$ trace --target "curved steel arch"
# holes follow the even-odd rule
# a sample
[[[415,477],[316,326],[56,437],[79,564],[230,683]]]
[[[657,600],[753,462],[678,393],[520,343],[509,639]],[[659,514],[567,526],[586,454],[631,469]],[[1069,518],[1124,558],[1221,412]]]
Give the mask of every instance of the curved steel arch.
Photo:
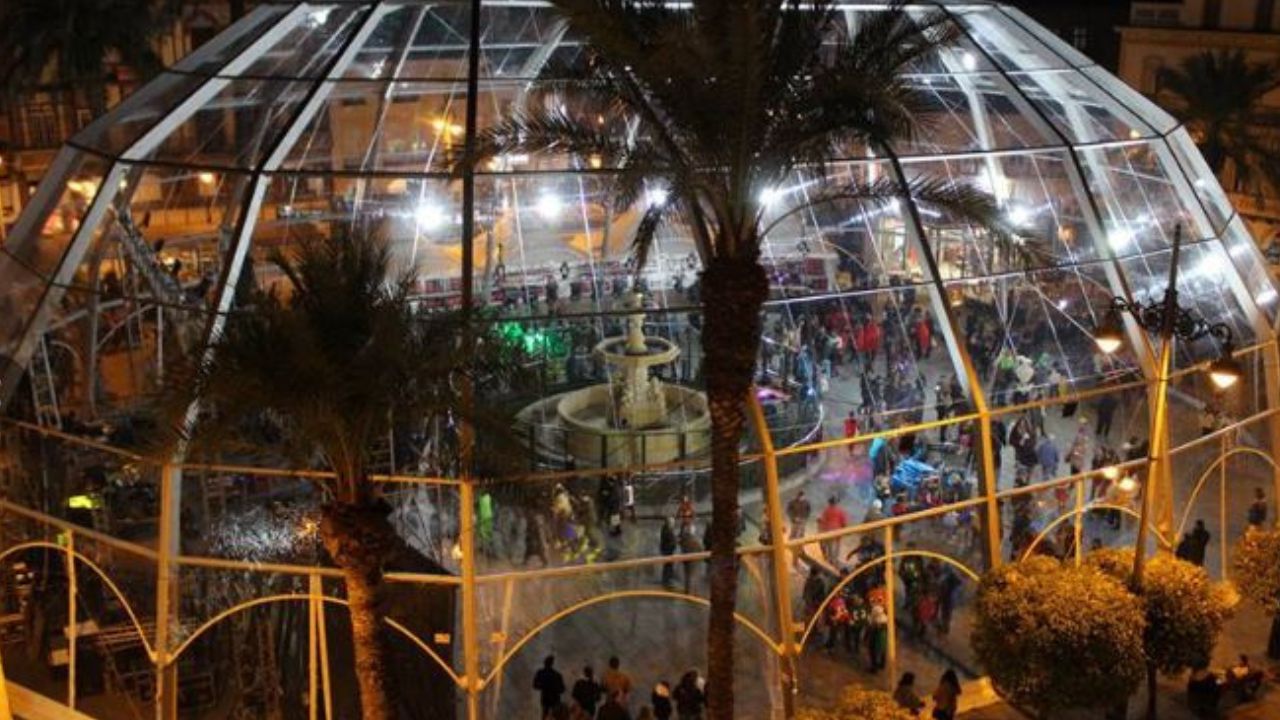
[[[805,629],[798,644],[799,652],[802,652],[823,611],[835,596],[857,577],[866,571],[880,565],[888,563],[895,559],[914,556],[941,560],[961,570],[972,580],[977,581],[981,576],[967,565],[947,555],[925,550],[910,550],[891,553],[859,566],[852,572],[842,577],[818,606],[818,610],[806,623]]]
[[[579,611],[596,605],[617,600],[636,598],[649,598],[672,599],[706,607],[711,606],[707,599],[687,594],[656,590],[630,590],[607,593],[578,602],[545,618],[522,636],[511,648],[501,655],[496,664],[480,683],[480,689],[487,687],[504,667],[524,646],[545,629],[562,619]],[[773,640],[764,630],[740,613],[734,612],[734,618],[740,625],[753,633],[775,654],[781,655],[780,644]]]
[[[148,655],[154,664],[156,657],[156,653],[141,625],[132,607],[113,580],[95,562],[76,550],[70,549],[72,556],[86,565],[106,584],[124,608],[130,620],[138,634]],[[11,546],[0,553],[0,561],[16,552],[31,549],[50,549],[65,555],[69,549],[50,542],[44,541],[31,541]]]
[[[169,662],[176,660],[197,639],[213,627],[230,616],[256,606],[281,602],[311,601],[313,596],[307,594],[289,593],[272,595],[251,599],[237,604],[225,609],[203,623],[180,643],[169,656]],[[402,634],[437,663],[457,685],[461,686],[462,681],[449,665],[414,633],[392,618],[384,617],[384,622],[390,627]],[[323,602],[349,607],[349,603],[346,599],[324,596],[314,596]]]
[[[1260,458],[1268,464],[1273,471],[1280,471],[1280,465],[1271,457],[1259,449],[1248,447],[1235,447],[1220,455],[1211,463],[1207,466],[1198,479],[1186,503],[1182,517],[1174,534],[1174,539],[1181,536],[1189,519],[1192,506],[1206,483],[1210,474],[1229,459],[1237,455],[1246,455]]]
[[[1020,556],[1019,560],[1027,559],[1044,538],[1059,525],[1077,515],[1099,510],[1115,510],[1140,520],[1140,514],[1132,509],[1124,506],[1106,503],[1091,503],[1079,509],[1073,509],[1057,517],[1041,530]],[[1169,541],[1150,520],[1147,524],[1149,530],[1153,533],[1159,545],[1166,548],[1170,547]]]

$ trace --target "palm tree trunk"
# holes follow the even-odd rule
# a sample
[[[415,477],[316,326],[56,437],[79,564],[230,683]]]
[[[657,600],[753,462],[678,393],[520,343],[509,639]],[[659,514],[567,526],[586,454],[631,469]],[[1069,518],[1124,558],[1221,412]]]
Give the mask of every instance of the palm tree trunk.
[[[382,578],[382,561],[391,545],[390,541],[393,531],[387,519],[385,509],[374,506],[336,503],[324,508],[320,531],[325,548],[334,562],[343,572],[349,606],[356,677],[360,696],[361,716],[364,720],[392,720],[395,694],[388,662],[388,649],[383,629]]]
[[[712,520],[710,536],[710,611],[707,658],[708,720],[732,720],[734,712],[733,667],[736,596],[738,576],[736,551],[739,505],[739,447],[745,426],[745,399],[752,382],[762,327],[761,310],[768,293],[768,281],[763,269],[754,258],[746,260],[711,259],[702,274],[704,366],[712,428],[712,459],[711,480]]]

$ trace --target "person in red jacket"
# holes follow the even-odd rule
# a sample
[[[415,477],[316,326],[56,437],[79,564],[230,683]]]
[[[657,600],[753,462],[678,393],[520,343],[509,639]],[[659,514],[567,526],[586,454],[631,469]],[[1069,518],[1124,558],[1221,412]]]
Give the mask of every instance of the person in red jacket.
[[[846,514],[839,504],[836,496],[831,496],[826,507],[818,520],[818,528],[820,532],[830,532],[845,528],[848,524],[848,519]],[[840,538],[822,541],[821,546],[824,557],[828,562],[834,564],[838,562],[840,556],[839,552]]]
[[[849,439],[856,438],[859,433],[859,425],[854,411],[850,410],[844,421],[843,426],[844,438]],[[851,443],[847,446],[849,455],[854,455],[857,447],[855,444]]]
[[[927,318],[921,313],[916,322],[914,330],[917,347],[917,358],[921,359],[929,357],[931,347],[931,329]]]

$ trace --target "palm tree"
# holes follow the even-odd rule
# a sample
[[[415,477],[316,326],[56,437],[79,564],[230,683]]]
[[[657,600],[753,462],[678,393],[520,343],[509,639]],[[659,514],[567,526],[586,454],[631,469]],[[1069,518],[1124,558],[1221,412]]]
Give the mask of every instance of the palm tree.
[[[152,47],[153,38],[168,27],[182,3],[177,0],[6,0],[0,7],[0,84],[11,90],[47,89],[70,94],[80,90],[94,115],[100,115],[106,108],[106,87],[113,78],[110,59],[129,67],[144,78],[161,70],[161,60]]]
[[[1242,50],[1203,51],[1184,59],[1175,68],[1162,68],[1158,75],[1156,97],[1185,124],[1216,176],[1230,175],[1237,190],[1258,189],[1263,182],[1280,188],[1280,144],[1277,132],[1280,128],[1280,116],[1264,105],[1263,98],[1280,86],[1280,65],[1273,63],[1249,62]]]
[[[737,572],[735,518],[738,512],[739,446],[745,427],[745,402],[753,377],[762,329],[762,309],[771,289],[760,259],[762,240],[768,232],[764,195],[795,174],[822,177],[827,162],[840,157],[892,156],[889,141],[914,135],[929,111],[903,73],[953,40],[957,30],[938,14],[912,18],[897,4],[869,16],[855,34],[847,32],[829,3],[786,0],[702,0],[686,11],[643,0],[550,0],[585,47],[583,62],[552,71],[554,100],[531,103],[487,130],[471,163],[504,153],[564,152],[596,167],[615,168],[614,206],[624,212],[657,187],[666,200],[649,203],[636,227],[636,268],[641,268],[662,222],[682,222],[701,255],[704,373],[712,426],[710,616],[708,638],[709,713],[713,720],[729,719],[733,713],[733,638]],[[810,203],[854,199],[889,204],[909,193],[918,201],[943,206],[954,216],[995,228],[995,201],[976,190],[930,179],[908,182],[885,179],[832,185],[810,197]]]
[[[319,484],[324,497],[318,532],[329,558],[343,573],[350,610],[355,666],[363,717],[379,720],[395,717],[398,702],[383,629],[383,569],[405,548],[388,521],[389,507],[370,480],[371,450],[396,427],[417,426],[434,418],[478,420],[467,413],[460,389],[475,382],[496,383],[513,376],[519,358],[486,332],[464,333],[461,313],[420,314],[409,307],[410,278],[389,278],[390,255],[384,244],[359,235],[303,242],[293,259],[277,252],[272,259],[292,284],[289,298],[258,292],[251,295],[251,305],[228,318],[223,334],[209,347],[193,355],[198,362],[171,397],[172,418],[185,418],[192,387],[202,412],[192,428],[183,419],[173,422],[187,446],[227,448],[226,440],[242,437],[246,426],[269,422],[280,439],[278,448],[295,467],[310,468],[319,463],[334,474]]]

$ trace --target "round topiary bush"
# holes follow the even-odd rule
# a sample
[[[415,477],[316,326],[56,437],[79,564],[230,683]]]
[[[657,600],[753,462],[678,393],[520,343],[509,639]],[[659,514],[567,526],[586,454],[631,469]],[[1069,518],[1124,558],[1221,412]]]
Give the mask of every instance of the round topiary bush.
[[[797,711],[796,720],[918,720],[917,716],[899,706],[890,695],[882,692],[855,687],[851,687],[845,690],[837,708],[833,709],[801,708]]]
[[[980,582],[977,593],[972,646],[998,693],[1015,704],[1034,710],[1042,719],[1067,708],[1110,708],[1128,699],[1144,675],[1145,663],[1142,642],[1145,622],[1139,601],[1120,582],[1095,567],[1064,564],[1050,557],[1036,556],[989,571]]]
[[[1242,595],[1257,603],[1270,615],[1280,614],[1280,530],[1273,529],[1265,530],[1251,528],[1236,545],[1233,567],[1233,580]]]

